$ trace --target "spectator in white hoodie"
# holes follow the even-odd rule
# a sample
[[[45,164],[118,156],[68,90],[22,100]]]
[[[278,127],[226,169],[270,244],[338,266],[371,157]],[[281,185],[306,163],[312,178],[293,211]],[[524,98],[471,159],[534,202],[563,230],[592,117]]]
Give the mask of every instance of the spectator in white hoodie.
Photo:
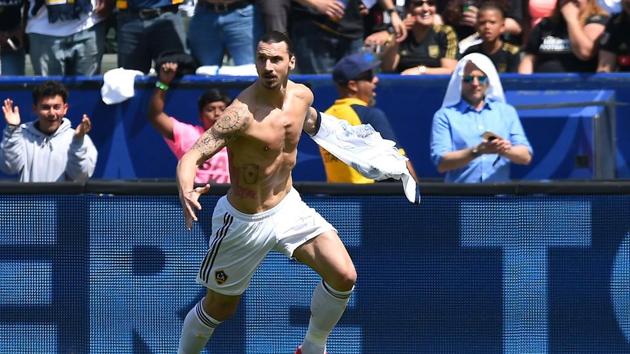
[[[0,144],[0,169],[7,174],[20,174],[20,182],[47,182],[70,181],[84,181],[91,177],[95,168],[97,157],[97,151],[93,143],[87,134],[91,129],[91,123],[89,117],[85,114],[76,129],[72,129],[70,120],[65,117],[68,107],[67,100],[69,91],[59,82],[47,81],[33,89],[33,108],[38,120],[26,123],[21,123],[19,108],[13,104],[12,99],[5,99],[2,108],[6,124]]]

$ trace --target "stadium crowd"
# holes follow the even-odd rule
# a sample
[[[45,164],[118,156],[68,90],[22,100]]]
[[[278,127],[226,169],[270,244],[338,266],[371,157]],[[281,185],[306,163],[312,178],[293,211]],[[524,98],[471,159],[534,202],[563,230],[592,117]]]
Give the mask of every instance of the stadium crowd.
[[[626,71],[630,69],[627,28],[630,14],[630,3],[626,0],[386,0],[371,1],[351,0],[187,0],[99,0],[53,1],[0,0],[0,75],[25,75],[25,56],[29,55],[34,75],[100,75],[103,53],[116,52],[118,67],[148,73],[160,58],[174,59],[186,73],[193,73],[198,66],[249,65],[254,64],[254,49],[260,35],[269,29],[289,33],[295,45],[298,72],[305,74],[331,73],[335,64],[344,56],[364,50],[375,51],[382,59],[381,71],[410,75],[451,74],[459,57],[474,52],[480,52],[490,57],[501,73]]]

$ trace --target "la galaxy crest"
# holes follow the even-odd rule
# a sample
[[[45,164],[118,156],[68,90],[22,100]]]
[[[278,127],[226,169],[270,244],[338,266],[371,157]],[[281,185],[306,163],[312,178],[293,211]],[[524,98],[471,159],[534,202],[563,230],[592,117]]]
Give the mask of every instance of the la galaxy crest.
[[[215,272],[215,279],[218,284],[221,285],[225,282],[228,278],[227,274],[222,270],[219,270]]]

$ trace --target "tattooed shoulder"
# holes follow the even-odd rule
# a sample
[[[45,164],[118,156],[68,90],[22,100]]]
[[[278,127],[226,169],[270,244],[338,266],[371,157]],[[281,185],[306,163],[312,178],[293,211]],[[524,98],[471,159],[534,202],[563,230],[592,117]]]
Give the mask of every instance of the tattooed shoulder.
[[[225,146],[237,136],[238,132],[245,128],[250,118],[250,113],[246,105],[237,103],[227,108],[213,126],[202,135],[192,147],[199,151],[204,157],[208,157],[215,153]]]
[[[245,127],[251,115],[247,106],[239,102],[235,102],[226,109],[213,126],[217,133],[221,135],[224,134],[231,135],[239,131]]]

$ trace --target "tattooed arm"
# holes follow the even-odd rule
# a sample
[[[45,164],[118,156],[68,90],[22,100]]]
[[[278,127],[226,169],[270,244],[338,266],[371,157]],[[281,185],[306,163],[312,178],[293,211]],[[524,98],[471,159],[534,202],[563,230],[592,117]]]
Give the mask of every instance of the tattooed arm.
[[[246,105],[236,99],[223,113],[213,126],[202,135],[193,146],[180,160],[177,166],[177,171],[176,175],[177,179],[180,203],[183,209],[186,226],[189,230],[192,226],[192,221],[197,221],[195,210],[200,210],[201,206],[198,201],[199,196],[208,191],[210,185],[194,188],[194,180],[198,167],[237,137],[247,126],[251,118],[251,115]]]

